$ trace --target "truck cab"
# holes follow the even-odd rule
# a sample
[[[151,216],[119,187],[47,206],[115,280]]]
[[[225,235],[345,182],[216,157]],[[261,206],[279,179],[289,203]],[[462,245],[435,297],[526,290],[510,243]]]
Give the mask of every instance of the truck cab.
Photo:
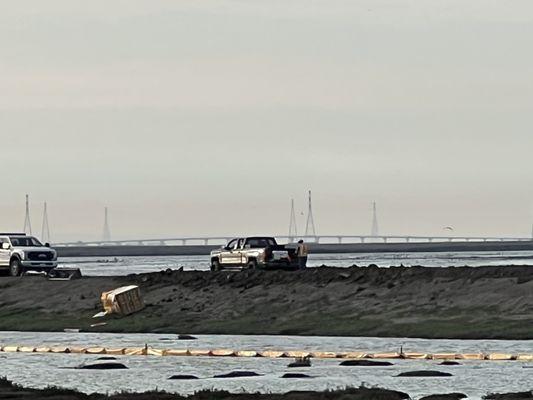
[[[37,238],[21,233],[0,233],[0,270],[8,271],[11,276],[18,276],[27,270],[42,271],[48,272],[57,266],[57,252],[50,248],[49,244],[43,245]]]
[[[274,237],[256,237],[243,237],[231,239],[228,244],[218,249],[211,252],[211,271],[217,271],[227,268],[252,269],[263,268],[297,268],[295,250],[278,244]]]

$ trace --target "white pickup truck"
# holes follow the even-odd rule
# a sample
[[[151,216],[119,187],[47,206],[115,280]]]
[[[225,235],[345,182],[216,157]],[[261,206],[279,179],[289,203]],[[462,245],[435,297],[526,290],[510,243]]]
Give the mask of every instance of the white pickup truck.
[[[57,266],[57,252],[50,248],[49,244],[44,245],[34,237],[19,233],[14,234],[6,233],[0,233],[0,270],[7,270],[11,276],[18,276],[27,270],[42,271],[48,272]]]
[[[227,245],[211,252],[211,271],[218,271],[224,268],[241,268],[254,269],[258,268],[271,269],[297,269],[298,266],[296,253],[296,249],[277,244],[275,238],[271,237],[246,237],[244,238],[236,238],[229,241]]]

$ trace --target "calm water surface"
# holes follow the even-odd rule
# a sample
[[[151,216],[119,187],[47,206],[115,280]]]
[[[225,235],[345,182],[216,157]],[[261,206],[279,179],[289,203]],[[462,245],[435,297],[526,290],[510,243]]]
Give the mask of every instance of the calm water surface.
[[[403,391],[416,398],[429,394],[457,391],[465,393],[471,398],[478,399],[489,392],[519,391],[533,389],[533,370],[524,367],[533,365],[527,362],[461,361],[461,366],[440,366],[438,361],[393,360],[393,367],[341,367],[338,360],[313,360],[312,368],[288,369],[289,359],[132,356],[118,356],[119,360],[129,367],[128,371],[102,371],[67,369],[96,360],[97,355],[0,353],[2,374],[18,383],[33,387],[53,385],[77,389],[86,392],[113,392],[123,390],[144,391],[156,388],[186,394],[202,389],[222,389],[234,392],[284,392],[292,390],[320,390],[367,384]],[[394,338],[379,338],[254,336],[199,335],[196,341],[179,341],[175,335],[140,334],[0,332],[0,343],[5,344],[32,345],[103,345],[111,347],[143,346],[147,344],[159,348],[188,348],[277,349],[329,350],[334,351],[362,350],[375,351],[397,351],[401,345],[405,351],[442,352],[509,352],[514,353],[533,352],[533,341],[455,340],[433,340]],[[401,372],[422,369],[440,370],[452,373],[454,377],[438,378],[400,378],[395,376]],[[227,379],[214,379],[213,375],[230,372],[235,370],[250,370],[264,375],[259,377]],[[314,379],[288,380],[280,377],[289,371],[306,373]],[[194,381],[172,381],[167,378],[174,374],[191,374],[202,378]]]
[[[431,267],[457,266],[516,265],[533,265],[533,252],[529,251],[522,252],[451,252],[429,253],[376,253],[332,254],[310,254],[308,266],[313,267],[324,265],[339,267],[348,267],[353,265],[366,266],[373,264],[383,267],[397,266],[401,265],[408,266],[419,265]],[[169,268],[174,269],[182,267],[186,270],[209,270],[209,255],[204,256],[165,256],[143,257],[123,257],[71,258],[61,258],[60,265],[79,267],[84,275],[124,275],[132,273],[154,272]]]

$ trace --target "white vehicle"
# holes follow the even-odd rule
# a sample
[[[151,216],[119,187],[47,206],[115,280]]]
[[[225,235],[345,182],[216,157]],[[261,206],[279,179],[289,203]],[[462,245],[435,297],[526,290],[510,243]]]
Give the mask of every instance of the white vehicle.
[[[57,252],[51,248],[48,243],[44,245],[34,237],[19,233],[14,234],[6,233],[0,233],[0,270],[8,270],[11,276],[18,276],[28,270],[44,271],[48,273],[52,269],[57,267]]]
[[[267,269],[295,269],[298,267],[296,253],[296,249],[277,244],[275,238],[271,237],[242,237],[230,240],[228,244],[211,252],[211,271],[218,271],[225,268],[239,268],[254,269],[258,268]]]

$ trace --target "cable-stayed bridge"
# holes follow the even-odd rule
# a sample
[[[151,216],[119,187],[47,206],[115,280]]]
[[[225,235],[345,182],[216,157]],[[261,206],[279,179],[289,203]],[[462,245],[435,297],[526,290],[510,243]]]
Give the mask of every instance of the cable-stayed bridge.
[[[295,207],[293,198],[291,201],[291,209],[289,230],[288,235],[260,235],[276,237],[280,243],[293,243],[301,239],[309,243],[320,244],[377,244],[396,243],[479,242],[533,242],[533,225],[530,237],[487,236],[439,235],[385,235],[379,234],[376,202],[372,202],[372,224],[371,233],[367,235],[354,234],[356,235],[337,234],[317,235],[313,214],[311,191],[308,191],[308,205],[305,235],[298,235],[297,230]],[[112,240],[110,231],[108,209],[104,207],[104,223],[102,240],[92,241],[58,242],[54,243],[55,246],[66,247],[138,246],[184,246],[199,245],[210,246],[223,245],[236,236],[189,236],[154,238],[134,239]],[[45,201],[43,218],[42,237],[45,240],[50,238],[50,232],[48,220],[47,204]],[[29,207],[29,196],[26,194],[26,209],[24,227],[24,232],[32,234]],[[447,228],[453,231],[451,227]]]
[[[428,236],[406,235],[382,235],[378,236],[366,235],[326,235],[304,236],[272,235],[281,243],[293,243],[300,239],[310,243],[317,243],[321,244],[332,243],[344,244],[367,243],[384,243],[439,242],[478,242],[533,241],[533,237],[508,237],[486,236]],[[223,245],[236,236],[184,236],[180,237],[152,238],[102,241],[80,241],[72,242],[54,243],[55,246],[119,246],[124,245],[135,246],[150,245],[167,246],[186,245]]]

